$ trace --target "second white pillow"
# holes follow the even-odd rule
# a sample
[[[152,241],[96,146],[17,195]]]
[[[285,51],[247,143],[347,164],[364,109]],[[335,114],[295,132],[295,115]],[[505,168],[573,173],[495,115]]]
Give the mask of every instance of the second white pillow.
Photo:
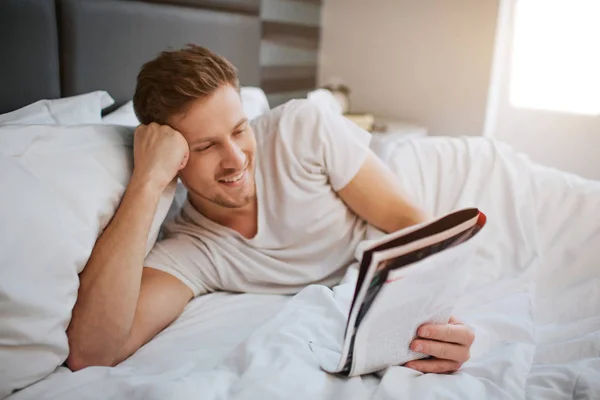
[[[96,91],[80,95],[56,99],[44,99],[31,104],[12,112],[0,115],[0,125],[10,124],[15,125],[48,125],[52,124],[61,125],[68,125],[91,124],[101,123],[102,119],[102,110],[114,103],[114,99],[105,91]]]

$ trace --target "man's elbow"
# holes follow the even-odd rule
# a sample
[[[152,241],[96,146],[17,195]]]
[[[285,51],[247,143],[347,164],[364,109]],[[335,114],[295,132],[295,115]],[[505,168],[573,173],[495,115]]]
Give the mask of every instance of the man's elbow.
[[[119,362],[116,358],[100,357],[96,357],[85,355],[75,351],[71,351],[66,360],[66,365],[71,371],[75,372],[83,369],[88,367],[99,366],[112,367],[116,366]]]
[[[98,366],[113,367],[120,363],[125,357],[121,357],[109,348],[99,348],[92,351],[88,346],[76,345],[71,344],[69,354],[66,360],[66,366],[73,372],[81,370],[88,367]]]
[[[74,354],[72,351],[68,356],[65,363],[70,370],[74,372],[84,369],[88,367],[97,366],[110,366],[106,361],[102,363],[102,360],[97,360],[90,357],[82,356],[83,355]]]

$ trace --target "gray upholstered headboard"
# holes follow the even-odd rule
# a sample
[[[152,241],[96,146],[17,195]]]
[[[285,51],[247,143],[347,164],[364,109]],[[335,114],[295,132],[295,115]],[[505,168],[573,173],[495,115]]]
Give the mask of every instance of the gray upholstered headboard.
[[[256,86],[260,85],[260,21],[258,15],[258,0],[162,0],[1,0],[0,5],[0,45],[4,52],[0,66],[0,113],[8,112],[40,99],[64,97],[99,90],[107,90],[119,105],[132,98],[137,74],[142,64],[167,48],[178,48],[190,43],[202,45],[228,58],[239,69],[241,85]]]
[[[5,0],[0,3],[0,47],[2,51],[2,59],[0,63],[0,114],[23,106],[41,98],[56,98],[60,96],[58,37],[54,1],[40,0]]]

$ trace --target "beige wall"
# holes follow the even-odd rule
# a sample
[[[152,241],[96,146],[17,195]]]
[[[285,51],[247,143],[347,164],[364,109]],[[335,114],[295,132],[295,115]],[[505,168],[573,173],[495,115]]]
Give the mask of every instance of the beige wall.
[[[525,110],[517,110],[506,105],[499,109],[499,119],[492,137],[508,144],[516,150],[527,154],[533,161],[565,171],[574,173],[589,179],[600,180],[600,117],[552,113],[543,111]]]
[[[497,0],[325,0],[322,9],[322,31],[318,83],[324,84],[337,77],[352,88],[351,101],[353,111],[367,111],[386,117],[394,117],[417,122],[427,127],[430,133],[436,135],[482,135],[492,62],[498,5]]]

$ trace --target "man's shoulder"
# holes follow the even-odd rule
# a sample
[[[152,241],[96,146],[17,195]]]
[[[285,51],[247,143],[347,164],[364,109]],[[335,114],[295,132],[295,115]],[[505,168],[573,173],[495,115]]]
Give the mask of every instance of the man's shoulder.
[[[252,124],[259,125],[269,121],[279,121],[283,119],[287,120],[295,118],[299,116],[304,117],[312,115],[317,115],[320,111],[319,107],[313,102],[307,99],[293,99],[273,108],[267,112],[259,116],[252,120]]]
[[[280,106],[282,116],[286,118],[307,117],[316,116],[321,113],[321,108],[316,104],[312,101],[307,99],[293,99]]]
[[[313,102],[306,99],[293,99],[274,108],[267,113],[255,119],[251,122],[257,137],[261,142],[270,138],[275,140],[280,139],[286,141],[296,141],[298,136],[307,137],[307,135],[317,133],[316,127],[321,123],[321,109]]]

